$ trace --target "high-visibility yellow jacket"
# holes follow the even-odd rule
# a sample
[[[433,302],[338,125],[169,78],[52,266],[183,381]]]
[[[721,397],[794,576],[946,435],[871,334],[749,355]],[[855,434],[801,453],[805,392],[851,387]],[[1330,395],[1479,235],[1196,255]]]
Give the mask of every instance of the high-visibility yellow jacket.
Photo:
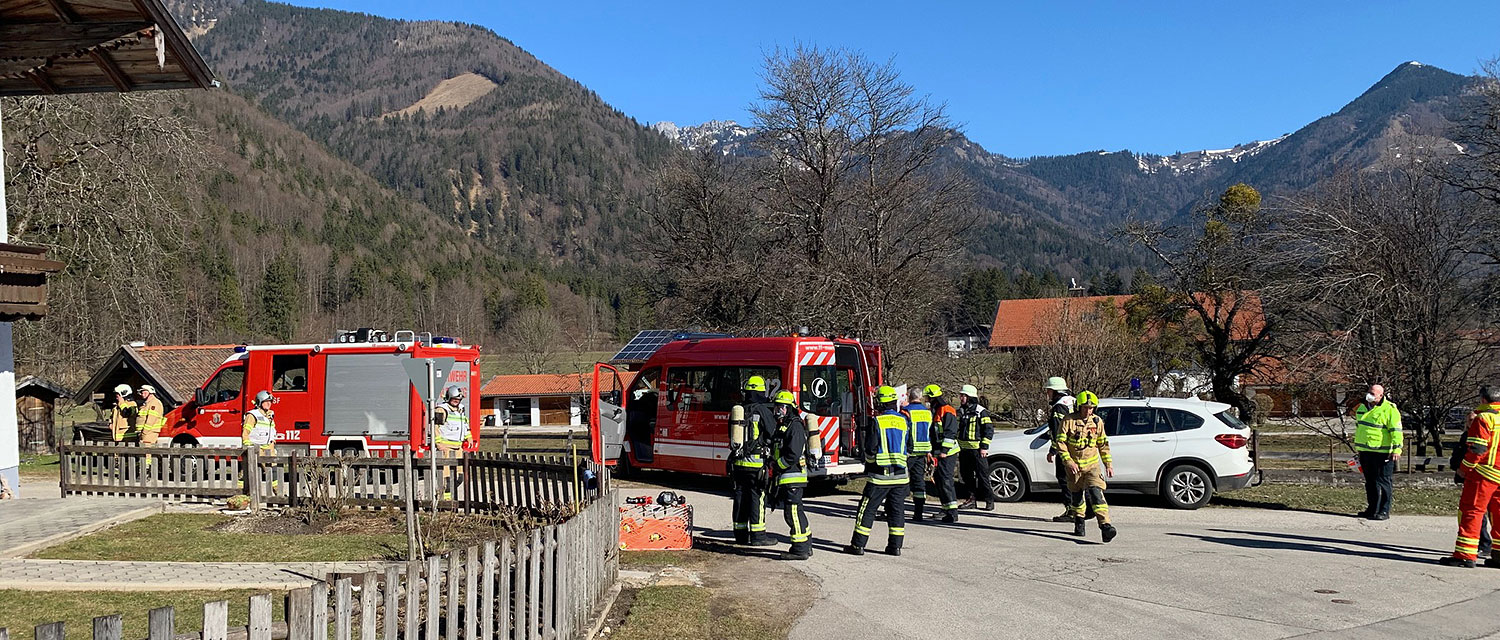
[[[1461,467],[1467,474],[1477,474],[1487,480],[1500,483],[1500,467],[1497,467],[1497,451],[1500,451],[1500,403],[1491,403],[1480,407],[1468,427],[1462,444],[1463,456]]]
[[[874,446],[866,446],[866,461],[867,483],[878,485],[903,485],[908,482],[907,467],[907,459],[910,448],[911,428],[909,419],[898,411],[890,410],[877,415],[875,421]]]
[[[436,444],[451,446],[459,446],[472,439],[468,416],[464,412],[462,407],[456,409],[447,404],[438,407],[444,414],[443,424],[438,425],[435,437]]]
[[[263,411],[256,409],[245,414],[243,425],[242,442],[244,446],[254,446],[264,449],[271,449],[275,447],[276,427],[274,419],[274,411]]]
[[[1102,462],[1106,464],[1112,463],[1108,441],[1102,418],[1097,413],[1084,418],[1081,412],[1074,411],[1062,421],[1058,443],[1057,455],[1065,462],[1072,461],[1081,469],[1087,469]]]
[[[1383,400],[1372,408],[1362,402],[1355,410],[1356,425],[1354,447],[1356,451],[1382,453],[1399,456],[1402,452],[1403,436],[1400,412],[1397,406],[1388,400]]]
[[[139,413],[138,405],[133,400],[120,400],[113,408],[111,416],[111,430],[115,440],[118,441],[128,434],[136,431]]]

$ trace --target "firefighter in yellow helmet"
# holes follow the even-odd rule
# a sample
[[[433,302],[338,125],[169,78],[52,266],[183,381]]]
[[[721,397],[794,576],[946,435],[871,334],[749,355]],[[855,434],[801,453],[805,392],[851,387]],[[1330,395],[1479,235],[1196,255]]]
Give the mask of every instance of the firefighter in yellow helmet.
[[[934,459],[933,478],[934,492],[943,513],[942,523],[956,523],[959,504],[955,485],[960,449],[958,440],[959,430],[959,418],[956,410],[948,401],[942,388],[935,383],[924,387],[923,394],[932,413],[933,425],[933,437],[932,444]]]
[[[746,429],[745,441],[738,449],[732,448],[730,454],[730,473],[733,486],[733,524],[736,543],[754,546],[771,546],[776,543],[766,534],[765,501],[768,485],[765,460],[769,447],[770,431],[776,428],[776,418],[767,397],[765,379],[760,376],[750,376],[743,385]]]
[[[110,424],[113,442],[121,442],[130,437],[137,435],[139,412],[139,407],[132,397],[131,388],[127,385],[121,384],[114,387],[115,401],[112,411]]]
[[[904,505],[909,491],[907,471],[907,453],[911,447],[911,422],[899,409],[896,389],[882,385],[876,392],[876,409],[879,413],[873,422],[873,431],[864,440],[866,483],[857,511],[855,528],[850,544],[844,548],[845,553],[862,556],[878,511],[883,505],[889,527],[886,554],[899,556],[903,545],[905,520]]]
[[[1074,535],[1081,536],[1085,533],[1085,501],[1098,519],[1103,542],[1108,543],[1116,536],[1116,529],[1110,522],[1108,505],[1105,499],[1106,477],[1113,477],[1112,460],[1103,421],[1095,412],[1099,402],[1097,395],[1089,391],[1083,391],[1076,396],[1075,410],[1062,421],[1057,452],[1068,472],[1067,482],[1070,493],[1069,509],[1073,515]]]
[[[782,390],[775,395],[773,406],[776,421],[774,433],[770,434],[770,460],[777,503],[783,510],[788,527],[791,545],[789,550],[780,556],[786,560],[807,560],[812,553],[808,519],[803,508],[803,499],[808,480],[808,466],[806,453],[808,428],[797,409],[795,397],[790,391]]]

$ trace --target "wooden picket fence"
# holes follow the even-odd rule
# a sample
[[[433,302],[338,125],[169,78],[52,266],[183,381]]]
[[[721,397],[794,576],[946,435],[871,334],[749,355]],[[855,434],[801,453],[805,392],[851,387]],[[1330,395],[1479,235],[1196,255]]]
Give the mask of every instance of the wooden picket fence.
[[[156,497],[189,500],[219,499],[241,494],[250,497],[253,509],[263,505],[300,506],[319,500],[353,508],[402,508],[409,490],[415,505],[429,509],[435,487],[440,509],[487,513],[505,507],[533,509],[564,505],[580,506],[609,491],[609,471],[586,457],[502,454],[470,452],[456,458],[438,458],[435,476],[429,459],[412,457],[406,450],[395,456],[296,455],[261,456],[254,447],[144,447],[129,443],[63,445],[58,453],[61,495],[90,495]]]
[[[387,568],[384,573],[366,573],[356,577],[340,577],[287,593],[283,619],[275,621],[269,593],[249,598],[249,625],[233,629],[228,626],[228,601],[205,603],[202,629],[182,634],[175,628],[175,610],[169,607],[149,611],[149,640],[329,640],[330,633],[338,640],[419,640],[575,640],[588,633],[590,623],[617,578],[619,553],[617,498],[611,490],[566,521],[477,546]],[[122,640],[122,615],[95,617],[91,634],[94,640]],[[35,626],[34,640],[67,640],[63,622]],[[9,640],[7,631],[0,628],[0,640]]]

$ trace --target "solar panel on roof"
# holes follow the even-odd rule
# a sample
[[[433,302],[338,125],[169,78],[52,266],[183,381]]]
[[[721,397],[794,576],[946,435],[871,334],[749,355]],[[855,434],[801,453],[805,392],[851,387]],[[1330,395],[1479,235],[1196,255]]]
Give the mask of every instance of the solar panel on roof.
[[[611,358],[611,362],[634,362],[643,361],[647,359],[664,345],[672,341],[678,332],[674,330],[642,330],[634,337],[616,354]]]

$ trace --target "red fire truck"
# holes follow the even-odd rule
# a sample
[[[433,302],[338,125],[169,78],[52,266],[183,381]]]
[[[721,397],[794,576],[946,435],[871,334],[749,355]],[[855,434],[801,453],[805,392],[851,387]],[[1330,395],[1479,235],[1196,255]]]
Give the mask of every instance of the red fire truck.
[[[595,365],[591,414],[594,462],[616,465],[624,470],[661,469],[725,476],[729,445],[728,418],[731,407],[742,402],[744,382],[753,375],[766,379],[770,396],[783,389],[793,390],[808,425],[820,431],[824,453],[822,468],[812,472],[816,476],[839,477],[862,473],[856,424],[873,415],[872,400],[875,388],[883,383],[881,347],[851,339],[805,336],[745,337],[644,330],[609,363]],[[634,369],[627,385],[623,385],[622,368]]]
[[[252,409],[254,396],[263,389],[274,393],[278,452],[382,454],[410,444],[415,452],[427,449],[426,409],[403,364],[403,359],[452,357],[456,360],[444,383],[434,383],[434,393],[440,396],[444,388],[456,385],[463,389],[474,443],[479,441],[479,421],[474,419],[479,387],[479,348],[449,338],[398,330],[393,336],[380,331],[363,330],[341,334],[334,343],[240,346],[196,391],[194,398],[168,412],[163,436],[175,444],[241,445],[243,414]]]

